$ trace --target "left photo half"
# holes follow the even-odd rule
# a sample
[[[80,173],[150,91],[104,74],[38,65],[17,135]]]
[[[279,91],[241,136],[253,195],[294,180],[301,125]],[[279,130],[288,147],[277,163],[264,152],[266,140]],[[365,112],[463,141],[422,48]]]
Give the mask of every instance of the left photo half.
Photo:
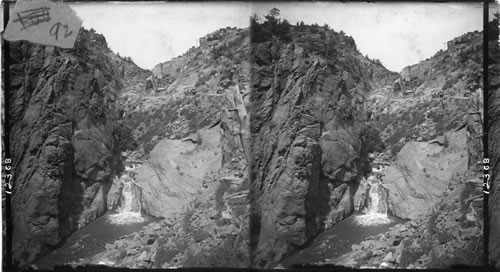
[[[81,21],[81,26],[72,31],[71,26],[57,21],[56,9],[50,6],[16,9],[18,3],[27,2],[18,0],[2,8],[8,10],[9,24],[18,26],[13,40],[4,41],[3,67],[7,80],[4,84],[4,103],[8,105],[2,130],[8,136],[3,143],[9,154],[3,154],[11,163],[10,217],[2,219],[12,235],[3,240],[11,244],[13,268],[53,269],[63,265],[75,267],[94,265],[134,268],[221,267],[246,267],[250,266],[248,242],[248,144],[249,118],[247,112],[250,83],[249,53],[250,47],[249,28],[250,8],[247,3],[71,2],[64,3]],[[59,40],[75,35],[74,44],[48,44],[41,41],[14,40],[20,35],[32,32],[42,33],[36,29],[46,29],[45,38]]]

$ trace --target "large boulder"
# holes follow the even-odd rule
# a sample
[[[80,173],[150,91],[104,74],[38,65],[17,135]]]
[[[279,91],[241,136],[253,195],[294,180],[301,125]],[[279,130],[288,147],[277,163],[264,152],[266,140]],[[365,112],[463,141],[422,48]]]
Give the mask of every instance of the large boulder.
[[[438,141],[422,142],[408,142],[397,155],[395,162],[385,170],[385,176],[383,180],[383,186],[389,191],[389,211],[395,216],[406,219],[414,219],[419,217],[428,213],[430,208],[449,190],[449,186],[451,186],[453,176],[466,172],[468,168],[467,134],[465,129],[445,134],[445,144],[441,145]]]
[[[220,144],[219,127],[200,131],[201,140],[201,144],[190,141],[164,139],[157,144],[151,152],[146,162],[137,169],[138,173],[136,179],[137,185],[142,188],[142,207],[144,212],[153,216],[166,218],[178,214],[188,203],[192,201],[201,187],[203,178],[211,171],[216,171],[220,169],[222,160],[220,148]]]

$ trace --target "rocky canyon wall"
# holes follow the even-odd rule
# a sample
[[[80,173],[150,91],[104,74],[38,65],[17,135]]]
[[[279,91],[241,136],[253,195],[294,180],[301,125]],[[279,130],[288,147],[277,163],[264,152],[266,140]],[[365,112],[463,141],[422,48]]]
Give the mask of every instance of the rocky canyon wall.
[[[482,141],[483,103],[481,71],[482,63],[482,32],[475,31],[465,34],[450,41],[453,46],[438,52],[431,58],[405,68],[391,86],[379,88],[370,94],[368,108],[372,114],[371,123],[382,131],[381,136],[390,149],[390,154],[394,159],[393,163],[385,170],[384,185],[389,191],[389,209],[392,214],[401,218],[413,219],[426,215],[440,197],[447,194],[457,186],[456,177],[468,171],[479,171],[479,164],[482,154]]]
[[[114,133],[118,126],[115,101],[123,85],[120,76],[120,70],[124,66],[118,61],[113,59],[114,55],[107,47],[104,37],[93,32],[81,29],[74,49],[64,50],[48,46],[39,46],[21,42],[12,43],[10,61],[11,80],[9,88],[10,118],[10,147],[14,171],[14,191],[12,196],[13,244],[14,260],[21,264],[32,261],[40,254],[54,247],[70,234],[106,212],[106,194],[109,187],[109,181],[120,167],[120,151],[119,140]]]
[[[251,235],[254,244],[253,261],[258,268],[271,265],[295,250],[306,245],[315,235],[349,215],[353,210],[352,199],[360,178],[366,172],[368,149],[361,135],[365,127],[364,103],[374,75],[373,71],[386,69],[363,58],[356,49],[351,37],[318,27],[312,30],[301,30],[297,27],[292,29],[288,37],[279,38],[275,36],[267,42],[256,41],[251,48],[252,69],[251,118],[251,142],[252,218]],[[385,77],[390,77],[391,73],[386,70]]]

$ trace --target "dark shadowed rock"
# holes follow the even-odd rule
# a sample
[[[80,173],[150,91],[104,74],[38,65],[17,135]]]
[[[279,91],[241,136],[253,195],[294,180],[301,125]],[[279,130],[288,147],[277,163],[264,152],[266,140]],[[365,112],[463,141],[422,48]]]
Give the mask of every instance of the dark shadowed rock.
[[[498,44],[498,17],[490,23],[491,32],[497,33],[496,37],[490,36],[489,51],[489,87],[488,114],[489,118],[488,122],[489,128],[488,140],[490,160],[491,185],[489,197],[489,215],[490,219],[488,223],[490,227],[489,246],[489,257],[490,263],[498,269],[500,268],[500,229],[497,227],[500,226],[500,168],[497,166],[500,158],[500,81],[498,80],[500,76],[500,49]]]
[[[48,46],[37,46],[22,42],[11,43],[11,79],[9,91],[10,97],[10,144],[14,173],[14,192],[12,196],[13,229],[13,259],[22,265],[33,260],[60,242],[75,230],[82,227],[106,212],[106,196],[112,177],[120,167],[120,159],[112,132],[116,124],[117,116],[114,102],[123,84],[120,72],[126,65],[109,50],[103,37],[92,31],[81,30],[74,49],[64,50]],[[132,64],[128,64],[132,69],[141,70]]]
[[[255,244],[254,263],[257,267],[269,267],[296,249],[305,245],[320,231],[330,227],[353,212],[353,197],[360,178],[366,171],[368,154],[360,136],[366,116],[363,105],[366,95],[375,76],[383,80],[388,77],[390,83],[395,79],[391,73],[381,66],[366,59],[356,52],[353,40],[341,34],[317,27],[326,40],[310,32],[296,32],[294,27],[291,31],[291,42],[274,37],[268,41],[253,44],[251,51],[252,64],[251,123],[252,179],[253,227],[252,238]],[[345,47],[339,47],[337,42],[344,42]]]

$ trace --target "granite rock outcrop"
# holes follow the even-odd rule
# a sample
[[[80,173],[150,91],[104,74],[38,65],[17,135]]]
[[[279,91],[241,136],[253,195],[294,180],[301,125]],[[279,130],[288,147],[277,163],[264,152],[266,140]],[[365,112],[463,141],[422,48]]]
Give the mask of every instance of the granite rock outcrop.
[[[115,102],[124,85],[121,71],[128,70],[140,75],[143,71],[133,64],[128,64],[109,50],[104,37],[91,30],[81,29],[73,49],[61,49],[50,46],[40,46],[22,42],[10,43],[10,51],[9,114],[10,149],[14,172],[12,201],[13,245],[13,260],[22,266],[56,246],[74,231],[105,213],[106,209],[106,195],[115,174],[121,169],[120,144],[122,140],[116,133],[119,128],[117,108]]]
[[[315,235],[351,214],[353,210],[352,199],[361,177],[369,171],[368,147],[362,135],[365,128],[366,114],[363,106],[372,87],[375,75],[379,78],[395,78],[394,74],[385,69],[381,64],[368,60],[359,53],[351,37],[335,32],[327,27],[311,26],[289,26],[290,31],[282,33],[272,29],[270,21],[262,23],[252,22],[256,30],[251,49],[252,68],[251,119],[251,134],[250,149],[252,153],[251,178],[252,225],[250,233],[254,249],[252,258],[256,267],[269,267],[299,248],[305,246]],[[268,39],[268,31],[276,31]]]

